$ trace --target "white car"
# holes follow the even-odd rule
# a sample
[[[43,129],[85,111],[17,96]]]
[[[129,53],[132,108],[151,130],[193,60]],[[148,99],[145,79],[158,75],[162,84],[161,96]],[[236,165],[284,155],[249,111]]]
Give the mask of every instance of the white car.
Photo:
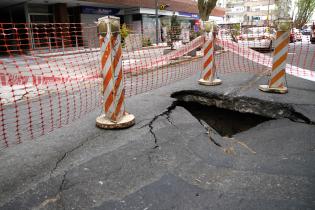
[[[247,47],[254,49],[261,50],[270,50],[270,51],[274,49],[275,32],[274,30],[267,27],[254,27],[252,28],[244,29],[241,35],[240,34],[237,38],[238,43],[242,46]]]

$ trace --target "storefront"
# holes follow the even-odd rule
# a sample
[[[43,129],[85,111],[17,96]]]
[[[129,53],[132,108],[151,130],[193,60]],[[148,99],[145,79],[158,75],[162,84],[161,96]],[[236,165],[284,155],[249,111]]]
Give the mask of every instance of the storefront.
[[[115,16],[122,17],[122,10],[118,8],[95,7],[90,6],[81,6],[79,7],[80,13],[80,23],[84,26],[82,29],[82,37],[84,46],[92,47],[98,47],[94,44],[96,44],[95,40],[97,40],[97,28],[95,27],[88,27],[91,26],[95,26],[99,18],[110,15]]]
[[[127,25],[130,30],[135,33],[142,33],[145,39],[150,39],[151,43],[155,43],[156,37],[156,17],[154,9],[144,8],[135,8],[131,9],[124,9],[124,21]],[[166,42],[166,36],[167,30],[171,25],[171,19],[173,15],[175,15],[179,25],[179,27],[189,28],[193,27],[194,23],[200,17],[194,13],[180,12],[176,12],[164,10],[158,10],[158,32],[159,42]]]
[[[95,26],[95,22],[101,17],[108,15],[117,16],[121,18],[121,24],[126,23],[128,28],[131,32],[141,34],[152,43],[156,43],[156,28],[158,28],[158,32],[159,42],[165,42],[167,32],[166,28],[171,25],[171,19],[174,14],[177,17],[180,27],[189,28],[191,29],[199,17],[196,13],[197,8],[195,2],[188,4],[192,6],[187,7],[186,3],[182,3],[171,0],[167,2],[170,6],[168,9],[173,11],[161,10],[158,11],[158,27],[156,27],[156,17],[153,1],[144,1],[140,5],[138,1],[133,1],[133,4],[129,4],[126,0],[117,0],[117,3],[107,4],[105,0],[96,2],[87,0],[83,2],[74,0],[66,3],[58,3],[58,0],[48,0],[41,4],[36,4],[31,1],[22,1],[16,0],[21,3],[13,5],[12,4],[0,9],[0,22],[17,23],[17,22],[30,24],[26,27],[31,27],[31,31],[28,35],[32,48],[41,47],[51,47],[51,36],[56,36],[54,32],[49,33],[41,32],[43,35],[48,34],[46,39],[34,36],[37,32],[32,33],[32,29],[33,25],[44,23],[61,23],[67,25],[66,23],[75,23]],[[85,31],[84,26],[79,34],[74,34],[75,38],[70,37],[72,45],[78,46],[78,39],[84,40],[84,47],[89,40],[84,35],[89,34],[97,35],[96,27],[90,27],[93,31]],[[214,14],[223,17],[225,11],[216,8]],[[61,38],[57,36],[57,39],[61,39],[65,35],[60,34]],[[49,24],[52,29],[55,24]],[[77,25],[75,30],[79,30]]]
[[[81,21],[80,22],[85,24],[89,24],[97,22],[99,18],[109,15],[122,17],[123,10],[122,10],[118,8],[112,8],[100,7],[84,6],[80,6],[80,17]]]

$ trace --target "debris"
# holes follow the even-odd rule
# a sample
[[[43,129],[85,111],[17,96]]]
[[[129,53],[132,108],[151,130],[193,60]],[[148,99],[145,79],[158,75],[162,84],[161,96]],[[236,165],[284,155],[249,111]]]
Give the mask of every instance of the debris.
[[[231,145],[231,147],[224,148],[223,151],[227,154],[231,155],[235,155],[236,154],[234,149]]]
[[[243,142],[239,140],[237,140],[233,138],[223,137],[223,139],[229,140],[233,142],[233,143],[237,143],[245,148],[253,154],[255,154],[257,153],[246,144]]]
[[[201,183],[201,180],[197,179],[194,180],[198,182]]]

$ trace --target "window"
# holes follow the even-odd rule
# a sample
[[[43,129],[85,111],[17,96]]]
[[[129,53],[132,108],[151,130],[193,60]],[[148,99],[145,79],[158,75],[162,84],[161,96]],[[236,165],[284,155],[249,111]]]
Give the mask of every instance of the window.
[[[53,17],[53,15],[30,15],[30,19],[32,23],[50,23],[54,22]]]
[[[132,16],[132,20],[135,21],[140,21],[142,16],[141,14],[135,14],[133,15]]]

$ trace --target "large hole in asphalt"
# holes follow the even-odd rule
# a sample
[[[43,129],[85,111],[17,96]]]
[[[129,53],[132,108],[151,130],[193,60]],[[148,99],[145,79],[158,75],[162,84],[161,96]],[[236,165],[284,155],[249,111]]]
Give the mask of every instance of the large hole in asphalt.
[[[208,126],[214,129],[222,136],[231,137],[237,133],[245,131],[259,124],[272,119],[278,119],[287,118],[294,122],[297,122],[309,124],[315,124],[315,122],[310,119],[302,113],[295,110],[295,108],[290,104],[247,97],[246,96],[228,95],[218,93],[204,92],[193,90],[186,90],[182,91],[176,92],[170,96],[178,100],[173,104],[176,106],[181,106],[187,109],[192,115],[208,124]]]
[[[221,136],[231,137],[236,134],[247,130],[251,128],[256,126],[261,123],[273,119],[266,117],[262,116],[248,113],[243,113],[226,109],[215,107],[217,106],[208,106],[195,102],[191,102],[177,101],[176,106],[181,106],[188,110],[193,116],[199,120],[203,120],[205,122],[211,127],[217,131]]]

